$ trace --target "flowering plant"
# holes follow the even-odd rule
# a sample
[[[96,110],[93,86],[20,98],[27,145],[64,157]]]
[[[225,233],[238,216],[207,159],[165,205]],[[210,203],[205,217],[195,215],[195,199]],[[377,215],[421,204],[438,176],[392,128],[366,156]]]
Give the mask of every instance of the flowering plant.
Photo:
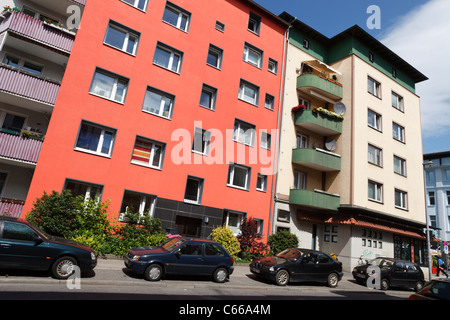
[[[344,118],[340,115],[334,112],[321,107],[315,107],[317,108],[313,108],[312,112],[317,114],[318,113],[323,114],[321,115],[327,116],[331,118],[334,118],[339,120],[343,120]]]
[[[13,8],[8,5],[9,6],[4,6],[3,9],[2,13],[14,11],[21,12],[19,8],[15,7]]]
[[[302,111],[306,109],[306,106],[304,105],[299,105],[294,107],[290,110],[293,112],[300,111]]]

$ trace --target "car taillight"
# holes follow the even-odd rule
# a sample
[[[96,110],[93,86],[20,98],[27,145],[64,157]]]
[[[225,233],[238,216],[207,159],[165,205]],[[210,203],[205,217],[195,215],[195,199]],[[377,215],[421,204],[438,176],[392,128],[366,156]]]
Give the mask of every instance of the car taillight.
[[[231,257],[231,261],[233,265],[234,263],[234,258]]]

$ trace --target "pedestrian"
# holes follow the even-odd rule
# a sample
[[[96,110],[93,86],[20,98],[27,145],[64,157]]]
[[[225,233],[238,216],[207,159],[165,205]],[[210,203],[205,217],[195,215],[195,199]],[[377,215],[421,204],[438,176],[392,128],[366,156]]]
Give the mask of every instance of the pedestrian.
[[[445,268],[445,265],[442,259],[438,255],[438,260],[437,275],[439,278],[439,273],[441,270],[443,274],[445,274],[448,279],[448,274],[446,272],[444,268]]]

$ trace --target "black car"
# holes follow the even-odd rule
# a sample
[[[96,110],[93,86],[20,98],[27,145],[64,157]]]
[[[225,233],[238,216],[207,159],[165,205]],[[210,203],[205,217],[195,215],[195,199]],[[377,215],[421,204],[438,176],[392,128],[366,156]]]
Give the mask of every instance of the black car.
[[[433,279],[428,283],[420,290],[409,297],[409,300],[450,300],[450,279]]]
[[[230,255],[219,243],[209,240],[195,239],[191,239],[180,237],[175,237],[156,247],[139,247],[131,249],[124,257],[125,266],[134,272],[143,275],[148,281],[158,281],[165,275],[173,274],[182,275],[199,275],[212,276],[214,281],[219,282],[225,282],[232,273],[234,269],[233,265],[234,261]]]
[[[250,271],[257,276],[263,278],[273,281],[278,285],[284,286],[291,282],[322,282],[326,283],[331,287],[336,287],[343,276],[342,269],[342,263],[325,253],[319,251],[306,249],[291,248],[283,251],[274,256],[262,258],[255,261],[250,264]]]
[[[369,261],[368,263],[354,268],[352,272],[353,277],[357,282],[366,284],[369,277],[367,270],[369,266],[378,267],[380,272],[380,289],[385,290],[392,286],[413,288],[416,291],[421,290],[425,282],[423,272],[418,264],[408,261],[385,257],[381,257]]]
[[[75,271],[75,266],[79,267],[81,272],[85,272],[94,269],[97,263],[97,259],[94,251],[90,248],[73,241],[48,235],[29,222],[23,219],[4,217],[0,217],[0,269],[17,269],[41,271],[50,271],[55,278],[60,279],[65,279],[72,275]]]

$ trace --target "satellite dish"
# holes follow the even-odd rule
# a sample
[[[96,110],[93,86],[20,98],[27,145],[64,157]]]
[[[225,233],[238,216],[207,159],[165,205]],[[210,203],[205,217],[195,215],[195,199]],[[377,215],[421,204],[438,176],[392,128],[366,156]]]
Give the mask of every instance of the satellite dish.
[[[339,115],[342,116],[346,111],[346,106],[341,102],[337,102],[333,107],[335,112]]]
[[[336,140],[327,140],[325,144],[325,148],[329,151],[334,151],[336,148],[336,144],[337,146]]]

